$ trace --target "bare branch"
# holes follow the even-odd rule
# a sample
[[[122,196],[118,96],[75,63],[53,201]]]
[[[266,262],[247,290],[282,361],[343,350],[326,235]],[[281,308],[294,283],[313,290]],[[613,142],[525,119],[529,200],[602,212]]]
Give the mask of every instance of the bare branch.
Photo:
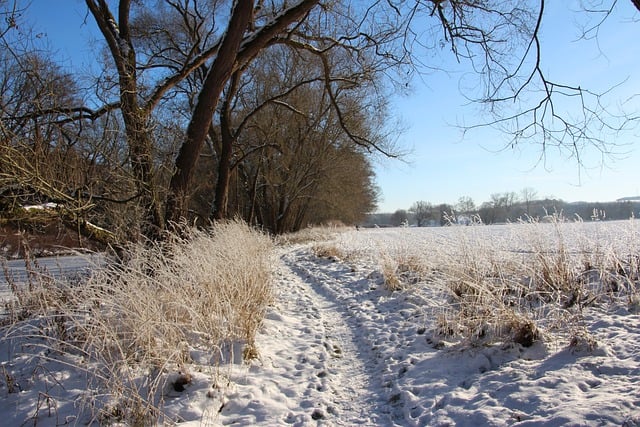
[[[329,49],[319,49],[307,43],[288,38],[286,39],[280,39],[280,42],[289,46],[309,52],[316,56],[321,62],[324,74],[325,92],[329,96],[332,105],[338,117],[340,126],[351,141],[360,146],[369,150],[373,149],[388,157],[396,157],[396,155],[385,150],[373,141],[367,138],[354,133],[347,124],[341,107],[338,100],[337,95],[333,87],[333,83],[337,80],[333,79],[330,65],[326,55]]]
[[[107,104],[96,110],[91,109],[87,107],[58,107],[47,109],[37,110],[28,114],[17,116],[8,116],[9,119],[14,120],[25,120],[34,119],[51,116],[67,116],[63,118],[51,120],[48,123],[61,125],[62,124],[73,122],[80,120],[87,120],[94,121],[108,113],[120,109],[120,102],[115,102],[113,103]]]

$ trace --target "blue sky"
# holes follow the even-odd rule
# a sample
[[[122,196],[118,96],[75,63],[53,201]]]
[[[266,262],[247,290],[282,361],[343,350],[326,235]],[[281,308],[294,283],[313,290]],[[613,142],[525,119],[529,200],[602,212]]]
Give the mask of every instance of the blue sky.
[[[500,151],[507,141],[506,135],[490,129],[468,132],[464,137],[458,125],[483,122],[488,119],[478,105],[470,105],[459,89],[459,74],[442,72],[428,75],[414,81],[411,96],[395,96],[392,105],[393,111],[400,119],[407,130],[397,139],[402,149],[411,152],[401,160],[375,159],[376,181],[382,192],[382,199],[378,211],[385,212],[407,209],[416,201],[422,200],[434,203],[454,203],[462,196],[469,196],[478,204],[489,200],[492,193],[519,192],[527,186],[536,190],[539,197],[556,197],[568,201],[608,201],[623,197],[640,195],[640,151],[637,142],[640,137],[640,128],[620,135],[614,142],[628,144],[617,160],[607,159],[603,167],[598,151],[587,151],[582,154],[586,168],[579,168],[575,162],[552,151],[547,152],[546,164],[539,164],[539,148],[529,145],[521,145],[512,150]],[[553,80],[604,91],[617,82],[627,81],[606,100],[612,109],[634,94],[640,94],[640,42],[640,17],[629,0],[618,0],[617,15],[610,17],[601,30],[597,40],[577,40],[587,15],[570,11],[577,9],[579,1],[547,1],[547,14],[542,32],[544,69]],[[86,12],[84,0],[33,0],[30,13],[37,31],[45,33],[52,46],[66,59],[65,64],[76,67],[90,65],[95,53],[87,43],[95,24],[90,16],[82,25]],[[452,56],[442,54],[438,58],[449,58],[450,63],[434,64],[451,70],[470,71],[454,63]],[[640,107],[639,96],[625,105]]]
[[[408,209],[415,201],[422,200],[434,203],[456,203],[461,196],[469,196],[478,204],[489,200],[492,193],[519,192],[527,186],[536,190],[539,197],[553,196],[568,201],[609,201],[623,197],[640,195],[640,153],[638,144],[640,128],[607,140],[626,145],[619,150],[625,153],[603,163],[600,153],[594,150],[583,152],[584,168],[578,168],[575,161],[550,150],[544,164],[539,163],[540,152],[538,147],[524,145],[501,152],[508,139],[505,135],[490,129],[467,132],[464,138],[458,125],[483,122],[489,119],[478,105],[470,105],[458,90],[459,76],[440,74],[424,77],[423,82],[415,82],[412,96],[398,98],[393,106],[409,128],[399,139],[402,146],[413,150],[406,163],[392,160],[381,160],[376,165],[377,182],[382,191],[383,199],[379,206],[380,212],[392,212],[398,209]],[[588,16],[583,13],[572,13],[579,5],[573,1],[548,1],[542,35],[544,66],[550,77],[558,81],[602,91],[626,79],[626,83],[606,100],[613,109],[633,94],[640,94],[640,42],[640,18],[630,1],[619,0],[616,15],[611,17],[602,28],[597,40],[577,41]],[[625,104],[628,109],[633,105],[631,101]]]

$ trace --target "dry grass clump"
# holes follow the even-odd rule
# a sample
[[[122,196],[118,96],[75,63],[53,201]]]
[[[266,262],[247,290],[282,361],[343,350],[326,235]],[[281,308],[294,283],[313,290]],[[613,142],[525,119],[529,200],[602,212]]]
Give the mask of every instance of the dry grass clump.
[[[521,307],[510,306],[485,290],[462,295],[452,300],[450,306],[444,309],[442,314],[438,317],[436,325],[436,334],[444,338],[451,338],[462,337],[472,344],[488,344],[493,342],[516,343],[528,348],[542,337],[542,332],[538,326],[536,320],[532,317],[534,313],[523,311]]]
[[[272,242],[268,237],[251,229],[242,223],[232,222],[218,225],[209,232],[190,230],[186,237],[179,238],[174,236],[167,242],[155,245],[138,245],[130,249],[130,260],[96,273],[78,296],[91,307],[89,327],[116,333],[113,338],[123,343],[123,350],[145,353],[146,360],[188,362],[188,355],[176,355],[185,343],[199,343],[218,346],[225,341],[243,340],[247,345],[253,345],[255,334],[267,307],[272,301],[270,273]]]
[[[567,334],[568,343],[574,342],[580,330],[580,341],[585,341],[585,329],[581,326],[584,320],[583,309],[596,305],[602,308],[607,304],[626,300],[628,309],[633,311],[637,305],[640,280],[638,255],[627,255],[634,252],[634,244],[618,247],[603,247],[602,239],[590,240],[585,237],[585,223],[568,221],[560,216],[552,216],[547,224],[532,220],[511,226],[519,249],[503,250],[495,243],[461,228],[462,237],[457,240],[457,246],[449,252],[454,254],[444,266],[446,286],[449,290],[449,306],[440,313],[436,328],[439,334],[446,337],[461,336],[473,343],[485,343],[493,341],[514,342],[528,347],[548,334]]]
[[[13,338],[43,335],[43,330],[47,330],[44,346],[68,353],[75,360],[81,360],[81,369],[88,370],[89,388],[101,391],[87,403],[101,423],[124,421],[133,425],[149,425],[162,417],[162,396],[169,389],[177,390],[178,378],[189,378],[190,349],[209,352],[212,363],[226,363],[239,356],[231,354],[233,348],[242,352],[244,357],[256,357],[255,335],[272,300],[271,274],[273,243],[270,238],[240,222],[219,223],[209,231],[185,230],[181,236],[172,235],[165,242],[133,245],[126,252],[126,258],[94,272],[88,282],[67,293],[64,301],[50,304],[47,315],[41,316],[39,322],[27,321],[13,325],[7,336]],[[185,374],[177,377],[171,374],[179,371]]]
[[[528,347],[541,338],[542,334],[535,320],[536,312],[531,310],[527,305],[528,298],[527,291],[518,280],[516,276],[505,271],[496,272],[492,269],[482,274],[477,268],[476,264],[470,269],[449,270],[445,275],[446,285],[449,290],[449,302],[437,319],[436,333],[445,338],[461,337],[473,344],[485,344],[493,342],[512,342]]]
[[[534,255],[525,260],[526,270],[531,278],[530,284],[532,292],[539,298],[546,302],[553,302],[560,303],[564,308],[568,308],[581,301],[583,286],[578,279],[579,271],[579,260],[571,254],[567,246],[563,232],[571,225],[565,218],[558,214],[548,217],[549,224],[540,224],[532,218],[524,227],[531,226],[530,233],[527,239],[530,243],[529,251]],[[551,229],[551,234],[542,230],[544,226]]]
[[[382,254],[380,262],[380,268],[383,279],[384,287],[391,292],[403,290],[409,285],[418,283],[424,275],[426,269],[420,257],[412,254],[404,253],[395,256],[391,256],[387,254]]]
[[[314,255],[320,258],[326,258],[335,261],[346,258],[346,254],[336,245],[331,243],[326,242],[324,243],[317,243],[312,245],[311,250]]]
[[[384,287],[388,290],[392,292],[402,290],[403,287],[400,279],[398,275],[398,262],[394,258],[390,257],[383,257],[381,264],[381,272],[383,280]]]

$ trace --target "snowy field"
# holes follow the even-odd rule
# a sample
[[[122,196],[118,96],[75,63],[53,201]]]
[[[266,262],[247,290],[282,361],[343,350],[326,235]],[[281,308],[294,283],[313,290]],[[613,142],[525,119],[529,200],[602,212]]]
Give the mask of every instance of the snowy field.
[[[191,426],[540,426],[640,426],[640,317],[638,307],[638,256],[640,252],[639,224],[635,221],[428,228],[407,228],[352,230],[333,233],[326,241],[279,245],[274,266],[275,303],[271,306],[257,338],[258,359],[212,366],[213,355],[191,348],[192,365],[181,367],[191,378],[180,392],[175,388],[177,374],[170,374],[157,404],[166,416],[164,423]],[[4,341],[1,350],[0,409],[4,425],[86,425],[94,415],[86,401],[100,392],[88,385],[86,372],[76,369],[64,355],[42,357],[25,339]],[[524,319],[536,326],[534,342],[515,340],[513,331],[500,323],[506,312],[516,321]],[[480,295],[473,310],[463,301],[471,294]],[[500,298],[485,295],[486,290],[502,292]],[[553,271],[567,283],[549,279]]]
[[[94,255],[74,255],[54,256],[43,258],[37,258],[36,261],[26,264],[24,260],[4,260],[1,266],[2,270],[2,274],[0,274],[0,304],[13,300],[15,297],[10,288],[9,282],[22,286],[32,281],[44,280],[59,281],[80,281],[85,277],[90,274],[91,268],[104,262],[103,258],[96,254]],[[4,309],[0,306],[0,320],[5,314]]]
[[[8,285],[7,278],[18,283],[25,283],[29,281],[29,275],[44,276],[57,280],[64,279],[69,279],[73,280],[75,276],[85,276],[92,267],[102,262],[101,257],[94,255],[65,255],[63,256],[55,256],[44,258],[38,258],[35,264],[31,263],[28,270],[24,260],[11,260],[5,261],[3,266],[4,272],[0,277],[0,287],[4,291]]]

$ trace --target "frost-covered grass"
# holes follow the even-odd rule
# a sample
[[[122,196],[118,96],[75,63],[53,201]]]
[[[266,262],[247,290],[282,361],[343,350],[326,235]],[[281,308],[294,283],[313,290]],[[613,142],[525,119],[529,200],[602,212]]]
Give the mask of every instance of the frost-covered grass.
[[[473,343],[508,341],[530,346],[534,341],[569,332],[569,339],[586,339],[582,321],[584,308],[591,306],[617,308],[621,306],[634,313],[639,310],[640,284],[640,232],[637,221],[597,222],[570,221],[556,215],[546,223],[531,220],[514,224],[494,226],[475,225],[432,228],[405,228],[369,230],[342,234],[338,239],[323,245],[344,260],[363,260],[377,264],[385,286],[390,290],[425,294],[428,300],[433,300],[433,293],[440,293],[448,303],[438,307],[434,314],[438,319],[437,333],[444,339],[463,339]]]
[[[193,380],[191,371],[195,360],[205,355],[213,382],[216,367],[232,358],[252,358],[258,355],[255,337],[268,305],[273,302],[271,274],[273,259],[272,239],[238,222],[228,222],[206,231],[188,230],[185,237],[172,236],[161,244],[134,245],[126,250],[125,259],[95,270],[89,281],[80,286],[43,280],[23,285],[11,283],[17,298],[11,309],[13,321],[2,330],[2,343],[15,358],[32,358],[34,371],[52,360],[65,364],[85,377],[87,391],[75,402],[85,410],[83,422],[95,420],[101,423],[126,422],[132,425],[142,425],[171,416],[164,413],[163,406],[167,393],[181,390]],[[5,386],[8,394],[21,390],[11,383],[17,375],[5,367]],[[10,366],[17,360],[10,356],[4,365]],[[45,392],[51,401],[57,400]],[[34,411],[34,423],[39,416]]]
[[[498,226],[348,230],[331,240],[313,243],[282,256],[291,273],[282,272],[286,284],[279,289],[284,315],[269,320],[270,333],[282,334],[281,325],[294,317],[301,325],[291,329],[307,331],[306,342],[286,354],[298,353],[283,373],[274,368],[287,363],[275,346],[271,354],[274,370],[282,386],[272,396],[292,396],[289,406],[262,404],[260,414],[273,413],[268,422],[237,406],[234,413],[221,412],[222,424],[239,418],[253,425],[271,425],[283,422],[310,426],[315,418],[331,425],[428,426],[640,425],[638,374],[640,359],[637,298],[639,280],[636,260],[640,250],[636,221],[578,223],[557,218],[551,223],[530,222]],[[292,310],[286,310],[293,301],[302,301]],[[309,387],[296,387],[302,377]],[[295,401],[309,404],[298,409]],[[336,346],[343,350],[336,356]]]
[[[640,365],[638,259],[640,241],[636,221],[583,223],[558,219],[554,222],[426,228],[309,230],[279,240],[279,245],[243,224],[234,223],[174,240],[164,246],[135,246],[128,251],[127,260],[97,272],[82,289],[55,281],[19,287],[12,323],[2,330],[0,376],[0,413],[7,425],[55,426],[64,424],[217,426],[222,425],[369,425],[373,426],[516,425],[640,425],[638,371]]]

